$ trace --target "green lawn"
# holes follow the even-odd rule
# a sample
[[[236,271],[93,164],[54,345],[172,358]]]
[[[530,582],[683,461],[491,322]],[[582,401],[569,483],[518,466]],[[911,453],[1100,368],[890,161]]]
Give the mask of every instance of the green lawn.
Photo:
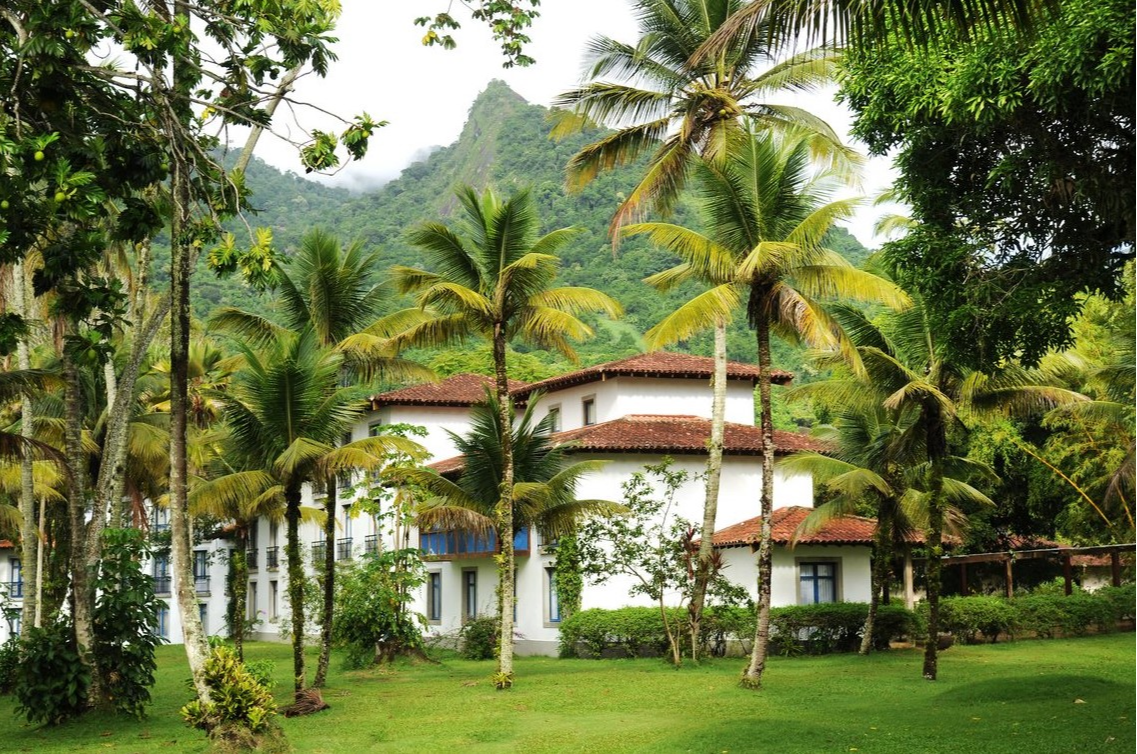
[[[734,684],[742,662],[723,660],[675,672],[656,660],[587,661],[526,658],[518,660],[519,685],[509,692],[494,692],[487,680],[492,664],[449,659],[438,665],[403,665],[392,671],[334,672],[324,696],[333,709],[314,716],[282,721],[296,752],[361,754],[365,752],[763,752],[1031,752],[1134,752],[1135,637],[1128,633],[1086,638],[951,648],[942,656],[938,683],[921,680],[919,653],[904,649],[862,658],[853,655],[772,660],[763,692],[742,691]],[[5,752],[204,751],[203,737],[181,726],[176,710],[187,697],[181,647],[163,647],[160,656],[160,677],[150,718],[142,722],[95,716],[56,730],[25,727],[12,713],[12,699],[0,697],[0,750]],[[275,660],[280,693],[286,690],[289,650],[281,645],[252,645],[250,658]]]

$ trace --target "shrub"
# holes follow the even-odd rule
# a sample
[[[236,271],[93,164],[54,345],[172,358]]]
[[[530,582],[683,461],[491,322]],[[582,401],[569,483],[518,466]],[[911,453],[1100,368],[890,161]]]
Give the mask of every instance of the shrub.
[[[468,620],[462,626],[459,632],[459,653],[463,658],[471,660],[484,660],[493,659],[497,650],[500,624],[496,617],[490,616],[483,616]]]
[[[18,703],[16,712],[32,723],[56,725],[85,712],[90,677],[86,667],[81,663],[70,624],[62,619],[40,628],[28,628],[22,643],[22,653],[13,688]]]
[[[1135,604],[1137,604],[1137,588],[1132,584],[1115,587],[1103,587],[1094,592],[1094,596],[1101,598],[1108,602],[1112,608],[1114,619],[1118,621],[1127,620],[1133,620],[1135,616]]]
[[[561,656],[595,658],[607,652],[620,651],[632,657],[666,652],[667,641],[658,608],[628,607],[615,610],[587,609],[566,620],[561,627]],[[863,603],[830,603],[774,608],[771,612],[771,640],[775,649],[783,654],[818,653],[857,650],[869,606]],[[716,607],[705,612],[700,638],[706,653],[721,656],[730,642],[737,642],[745,649],[752,638],[756,617],[753,609],[738,607]],[[918,625],[913,613],[898,605],[878,607],[874,645],[879,649],[887,648],[890,641],[900,636],[911,635]],[[685,627],[686,611],[676,608],[669,611],[669,619]]]
[[[183,706],[180,712],[186,723],[192,727],[205,731],[214,741],[238,748],[255,748],[265,740],[271,741],[279,739],[279,732],[275,722],[276,704],[270,691],[258,681],[245,665],[239,661],[235,652],[227,647],[220,647],[213,650],[204,667],[205,680],[210,692],[211,700],[207,705],[196,699]]]
[[[4,644],[0,645],[0,696],[9,693],[14,685],[20,660],[20,650],[19,637],[12,635]]]
[[[1015,610],[1004,598],[984,595],[977,595],[973,597],[946,597],[940,601],[940,627],[968,644],[978,644],[980,634],[994,642],[1003,633],[1008,634],[1013,632],[1015,625]]]
[[[414,592],[425,580],[425,573],[417,549],[389,550],[341,565],[336,581],[334,639],[336,645],[346,648],[345,666],[349,668],[369,667],[379,661],[388,661],[398,654],[421,652],[423,648],[422,630],[424,621],[421,615],[410,610]]]
[[[266,689],[271,691],[275,683],[273,679],[276,665],[273,661],[267,660],[256,660],[258,661],[245,662],[245,667],[249,674],[262,686]]]

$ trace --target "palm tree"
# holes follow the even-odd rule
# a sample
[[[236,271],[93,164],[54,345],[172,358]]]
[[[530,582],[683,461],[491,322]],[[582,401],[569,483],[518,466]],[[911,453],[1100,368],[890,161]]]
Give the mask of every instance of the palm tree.
[[[626,233],[648,233],[653,242],[680,255],[683,263],[648,280],[664,288],[689,279],[706,281],[713,286],[679,308],[652,330],[656,341],[681,340],[717,321],[730,321],[745,299],[748,322],[756,330],[763,448],[763,478],[761,496],[762,535],[759,552],[758,621],[751,661],[742,679],[745,686],[758,689],[765,664],[769,631],[771,556],[770,523],[772,510],[774,451],[771,399],[770,332],[819,347],[839,347],[856,359],[838,324],[827,312],[822,299],[840,297],[877,301],[900,308],[909,300],[894,284],[851,266],[841,256],[823,246],[824,237],[835,221],[847,217],[856,204],[855,200],[826,201],[841,177],[834,169],[812,169],[808,134],[778,136],[760,133],[752,126],[731,138],[730,160],[700,162],[698,172],[706,235],[668,223],[648,223],[627,227]]]
[[[568,188],[581,188],[601,171],[633,162],[645,153],[652,152],[641,180],[619,207],[610,225],[614,241],[620,228],[652,206],[666,214],[676,202],[697,156],[714,161],[724,156],[731,134],[739,132],[744,121],[753,120],[772,130],[808,130],[814,150],[847,166],[859,159],[840,145],[839,137],[824,121],[795,106],[772,104],[766,99],[778,92],[809,90],[829,80],[837,59],[833,52],[819,49],[797,54],[757,75],[756,67],[774,60],[775,44],[782,40],[763,26],[732,38],[729,45],[695,65],[690,62],[692,55],[745,5],[741,0],[637,0],[636,7],[641,35],[635,46],[599,36],[589,44],[588,83],[560,95],[553,104],[563,109],[553,136],[562,136],[597,122],[617,129],[579,151],[567,165]]]
[[[537,238],[539,223],[530,193],[523,190],[504,202],[489,188],[480,196],[468,185],[456,193],[465,213],[463,237],[440,223],[424,223],[411,232],[410,241],[421,249],[436,271],[398,266],[391,271],[402,293],[414,292],[424,320],[393,339],[397,345],[439,345],[460,342],[470,337],[483,338],[491,342],[495,372],[495,398],[502,428],[502,469],[495,524],[498,531],[513,531],[514,468],[512,438],[513,409],[509,398],[506,344],[516,337],[542,348],[551,348],[575,360],[570,341],[590,337],[593,331],[576,316],[586,312],[601,312],[614,317],[622,313],[619,305],[607,295],[593,289],[576,287],[552,287],[560,263],[554,253],[572,237],[572,229],[559,229]],[[499,582],[502,592],[502,630],[495,687],[510,687],[513,677],[513,539],[504,538],[499,566]]]
[[[303,485],[320,482],[339,473],[378,469],[389,452],[396,450],[418,457],[422,451],[415,443],[397,437],[373,436],[338,446],[344,434],[350,431],[367,410],[366,391],[340,386],[344,358],[337,352],[320,346],[316,333],[309,327],[299,333],[286,335],[260,353],[245,345],[238,345],[246,366],[236,374],[228,391],[217,395],[230,435],[236,472],[214,481],[213,494],[223,505],[253,510],[275,497],[283,498],[287,534],[286,549],[289,599],[291,608],[295,692],[303,690],[305,683],[303,647],[305,623],[303,593],[305,577],[298,538]]]
[[[278,337],[287,330],[299,331],[310,326],[322,347],[337,349],[342,354],[344,377],[368,380],[378,377],[432,379],[430,370],[396,357],[387,337],[408,321],[405,315],[379,316],[388,300],[388,291],[374,280],[373,271],[378,265],[378,252],[367,253],[361,242],[352,243],[345,249],[332,234],[317,228],[306,233],[297,254],[287,264],[275,263],[270,275],[270,284],[277,296],[284,325],[278,325],[257,314],[229,307],[218,310],[210,320],[215,327],[262,343]],[[335,547],[327,546],[324,553],[323,574],[323,614],[321,620],[321,649],[314,685],[319,688],[325,684],[331,649],[335,585]],[[334,543],[338,486],[334,476],[321,481],[325,491],[325,542]]]
[[[967,431],[962,417],[1007,413],[1026,413],[1086,400],[1081,394],[1046,384],[1038,375],[1010,365],[990,375],[966,369],[948,359],[929,323],[922,302],[917,298],[911,308],[869,320],[866,315],[848,306],[834,310],[855,350],[858,377],[832,381],[823,389],[833,405],[864,405],[865,400],[879,400],[883,409],[906,417],[903,432],[893,441],[895,455],[911,459],[917,451],[925,461],[909,471],[919,477],[908,482],[922,492],[926,511],[927,599],[929,605],[928,640],[925,649],[923,677],[936,680],[938,659],[939,599],[945,518],[948,506],[963,493],[952,473],[961,463],[950,453],[949,430]],[[886,254],[881,263],[891,263]],[[866,394],[866,383],[874,388]]]

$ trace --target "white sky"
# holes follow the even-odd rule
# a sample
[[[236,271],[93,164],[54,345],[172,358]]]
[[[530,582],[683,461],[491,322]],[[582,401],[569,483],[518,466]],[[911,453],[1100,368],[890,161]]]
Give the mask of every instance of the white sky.
[[[447,0],[342,0],[343,14],[336,35],[340,40],[334,47],[339,59],[332,64],[326,80],[309,75],[298,83],[294,98],[346,117],[365,110],[375,119],[391,122],[375,134],[365,160],[350,164],[335,176],[316,179],[351,188],[366,188],[393,178],[431,146],[448,145],[457,139],[473,101],[491,79],[501,79],[530,102],[548,106],[553,97],[579,83],[584,47],[589,38],[599,33],[633,43],[638,36],[628,0],[545,0],[529,35],[533,40],[527,51],[538,63],[527,68],[503,69],[499,48],[483,25],[465,18],[458,2],[453,12],[464,25],[456,34],[458,48],[450,51],[420,45],[424,29],[413,25],[413,18],[445,10]],[[788,95],[779,102],[801,106],[826,120],[845,137],[850,120],[847,110],[832,101],[832,91],[810,95]],[[303,174],[294,147],[279,140],[267,138],[258,146],[258,156],[276,167]],[[864,190],[868,196],[883,190],[892,181],[887,160],[873,159],[865,173]],[[848,226],[863,243],[874,245],[872,227],[878,212],[866,207]],[[339,131],[343,126],[311,110],[296,109],[297,120],[307,128],[316,127]],[[296,140],[304,137],[282,110],[278,114],[278,129]]]

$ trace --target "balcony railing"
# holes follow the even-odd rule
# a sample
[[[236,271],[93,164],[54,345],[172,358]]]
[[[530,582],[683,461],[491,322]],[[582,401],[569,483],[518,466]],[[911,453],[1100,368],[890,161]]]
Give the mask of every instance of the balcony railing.
[[[23,597],[24,582],[21,580],[16,581],[7,582],[7,593],[9,598],[14,599]]]
[[[323,541],[319,541],[312,544],[312,558],[314,562],[318,564],[324,562],[326,555],[326,543]]]
[[[248,570],[258,570],[258,548],[251,548],[246,551],[246,566]]]
[[[266,550],[266,568],[270,570],[275,570],[279,568],[279,547],[268,547]]]
[[[195,590],[198,595],[206,595],[210,594],[210,576],[195,576]]]
[[[155,523],[151,525],[151,533],[159,533],[166,532],[170,530],[170,523]]]
[[[378,553],[379,549],[379,540],[378,535],[369,535],[364,538],[364,555],[374,555]]]
[[[167,574],[163,575],[154,575],[154,591],[156,595],[167,595],[171,594],[171,576]]]
[[[338,560],[352,559],[352,547],[353,539],[349,537],[350,538],[342,538],[337,541],[337,548],[336,552]]]
[[[489,557],[499,552],[496,534],[492,531],[485,535],[466,531],[429,531],[420,533],[420,550],[423,557],[439,559]],[[523,529],[514,536],[514,549],[516,555],[529,555],[530,537],[529,529]]]

